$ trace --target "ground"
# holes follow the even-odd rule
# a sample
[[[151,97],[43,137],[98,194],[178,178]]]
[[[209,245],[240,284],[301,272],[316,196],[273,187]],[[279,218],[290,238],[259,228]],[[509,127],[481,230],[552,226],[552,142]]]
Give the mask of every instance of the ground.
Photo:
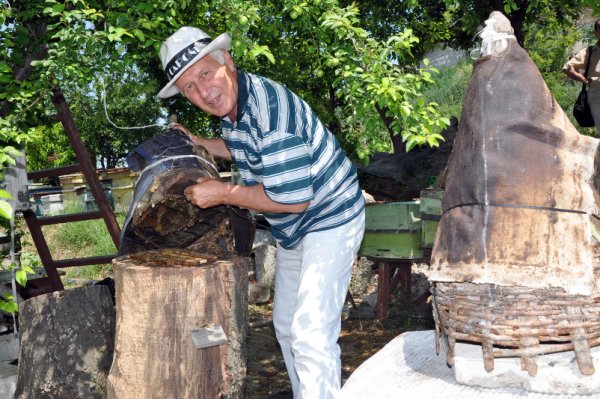
[[[431,307],[426,303],[417,307],[399,303],[392,303],[387,317],[381,320],[359,318],[356,312],[352,311],[349,318],[342,321],[342,330],[339,342],[342,352],[342,380],[347,379],[355,369],[394,338],[405,331],[432,329]],[[246,389],[246,399],[265,399],[274,394],[291,389],[282,356],[274,334],[272,323],[260,327],[250,328],[247,342],[248,354]],[[264,320],[270,317],[271,303],[260,305],[252,305],[250,309],[250,320]]]

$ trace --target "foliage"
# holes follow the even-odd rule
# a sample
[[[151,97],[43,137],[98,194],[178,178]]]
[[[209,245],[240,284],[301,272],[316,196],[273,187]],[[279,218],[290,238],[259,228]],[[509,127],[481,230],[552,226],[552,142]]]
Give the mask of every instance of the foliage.
[[[391,136],[401,133],[407,151],[418,145],[427,143],[431,146],[438,146],[438,140],[444,140],[438,133],[449,124],[449,120],[439,115],[435,103],[426,103],[422,97],[422,89],[424,85],[433,83],[430,70],[401,67],[410,61],[410,50],[418,40],[408,29],[381,42],[374,39],[358,24],[359,10],[355,7],[351,6],[345,9],[324,13],[321,18],[325,33],[332,32],[338,40],[333,44],[325,55],[325,65],[334,68],[335,78],[332,85],[340,92],[340,96],[344,101],[346,134],[353,133],[348,139],[358,139],[359,159],[369,156],[369,141],[382,143],[381,137],[377,137],[379,119],[373,120],[373,108],[379,113],[380,119]]]
[[[439,69],[439,74],[436,78],[437,84],[431,86],[424,90],[424,98],[429,102],[434,102],[439,104],[439,110],[440,114],[459,119],[461,114],[464,96],[472,73],[473,65],[471,60],[466,60],[455,65],[444,67]]]
[[[0,220],[3,222],[14,218],[13,208],[9,201],[13,199],[12,195],[7,190],[0,189]],[[33,270],[27,265],[22,264],[19,266],[13,262],[8,267],[0,266],[0,268],[13,272],[16,282],[22,286],[26,286],[27,278],[27,273],[33,273]],[[18,311],[18,306],[13,295],[9,294],[0,295],[0,311],[10,313],[14,313]]]
[[[419,40],[419,44],[412,49],[413,55],[418,59],[424,58],[425,52],[440,44],[446,42],[450,38],[447,21],[445,19],[446,6],[442,0],[415,0],[399,1],[377,0],[343,0],[339,2],[345,7],[356,2],[361,10],[361,25],[378,40],[386,40],[389,36],[398,34],[405,30],[410,29]]]
[[[4,85],[0,95],[0,139],[6,143],[20,143],[33,139],[42,141],[29,147],[39,153],[35,164],[68,162],[67,151],[55,151],[54,130],[53,109],[48,99],[52,89],[60,86],[73,104],[76,118],[88,145],[108,168],[135,144],[156,131],[124,131],[109,127],[103,119],[99,93],[99,80],[106,79],[109,89],[109,107],[120,125],[143,125],[163,120],[165,114],[157,111],[158,103],[151,97],[167,82],[156,55],[161,42],[179,26],[188,25],[201,27],[214,36],[228,30],[233,36],[232,53],[240,67],[284,83],[303,97],[338,136],[347,151],[366,158],[369,153],[391,148],[390,135],[401,134],[408,149],[421,144],[437,145],[440,130],[449,123],[435,102],[427,102],[421,93],[435,82],[435,69],[419,67],[419,57],[436,43],[442,42],[470,47],[475,33],[492,10],[500,9],[507,13],[520,40],[537,40],[534,34],[525,35],[534,24],[551,27],[551,34],[558,33],[578,15],[583,6],[600,7],[590,0],[495,0],[480,2],[469,0],[411,0],[403,2],[330,0],[212,0],[201,2],[164,0],[106,2],[101,0],[32,0],[26,1],[0,0],[0,82]],[[217,135],[218,121],[197,110],[180,96],[162,102],[168,113],[178,114],[182,123],[205,135]],[[562,44],[557,41],[554,50],[558,51]]]
[[[27,168],[30,170],[40,170],[65,165],[73,164],[77,162],[76,157],[70,145],[68,138],[64,132],[62,124],[58,122],[53,124],[41,125],[31,129],[30,138],[27,144],[26,150]]]
[[[595,134],[594,128],[580,128],[571,111],[574,102],[581,88],[581,84],[567,77],[561,70],[565,62],[573,55],[568,49],[574,49],[578,42],[593,44],[596,40],[593,34],[593,24],[588,24],[579,28],[572,24],[565,25],[554,19],[554,15],[548,10],[540,12],[539,20],[529,25],[525,40],[528,45],[528,53],[538,68],[552,94],[573,124],[582,134],[591,135]]]
[[[213,35],[226,31],[231,31],[234,38],[232,51],[239,65],[285,83],[308,100],[323,119],[346,143],[346,148],[352,150],[354,145],[375,146],[389,143],[389,134],[402,133],[409,147],[421,143],[437,144],[437,134],[446,121],[436,113],[435,104],[423,104],[420,93],[424,84],[432,82],[430,72],[419,70],[417,59],[410,53],[417,40],[409,29],[376,38],[361,26],[361,12],[354,4],[342,8],[336,0],[313,0],[309,2],[296,0],[246,1],[236,0],[200,2],[182,1],[112,2],[109,8],[104,1],[80,1],[31,0],[25,4],[2,0],[3,4],[0,35],[4,45],[2,52],[8,94],[2,101],[2,116],[14,117],[5,130],[30,138],[31,129],[51,124],[49,103],[45,100],[53,87],[60,85],[69,98],[86,97],[90,107],[98,113],[97,94],[87,89],[96,85],[94,80],[110,71],[113,79],[119,82],[136,68],[147,73],[141,80],[142,86],[152,88],[155,94],[165,81],[156,56],[160,43],[179,26],[186,24],[201,27]],[[195,111],[181,98],[164,101],[169,113],[183,114],[182,123],[207,133],[216,127],[215,120]],[[114,130],[94,137],[98,148],[102,140],[123,141]],[[356,84],[365,81],[364,93],[360,93]],[[365,68],[368,62],[375,62],[369,69]],[[106,164],[114,162],[107,155]]]
[[[526,42],[527,30],[534,24],[544,25],[545,20],[549,18],[559,25],[564,26],[572,25],[584,8],[588,7],[593,9],[596,14],[600,14],[600,4],[595,0],[463,0],[440,0],[446,5],[445,18],[450,30],[450,39],[446,42],[456,48],[463,48],[467,49],[471,47],[476,33],[481,29],[483,23],[492,11],[501,11],[508,17],[515,32],[516,38],[524,48],[529,48],[529,44]]]
[[[71,89],[69,101],[70,107],[88,151],[96,155],[98,164],[104,169],[116,167],[123,158],[130,152],[133,147],[159,133],[161,129],[155,125],[160,118],[167,119],[162,111],[160,102],[155,94],[153,85],[144,85],[139,83],[147,81],[147,75],[134,68],[129,68],[123,74],[109,73],[102,76],[88,87],[88,91]],[[131,127],[148,126],[143,129],[132,129]],[[103,105],[106,99],[106,111]]]

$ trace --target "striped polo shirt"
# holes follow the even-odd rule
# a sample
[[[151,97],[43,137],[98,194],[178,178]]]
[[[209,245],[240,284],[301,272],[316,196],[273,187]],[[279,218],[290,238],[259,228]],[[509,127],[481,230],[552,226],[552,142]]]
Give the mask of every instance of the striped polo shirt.
[[[265,78],[238,70],[238,88],[237,121],[232,121],[227,117],[222,118],[222,136],[231,153],[246,187],[262,183],[268,197],[273,201],[284,204],[294,204],[310,201],[308,208],[303,213],[265,213],[275,239],[285,248],[294,248],[307,233],[329,229],[342,225],[357,216],[364,209],[364,199],[358,183],[355,167],[343,152],[336,138],[321,122],[309,106],[299,97],[282,85]]]

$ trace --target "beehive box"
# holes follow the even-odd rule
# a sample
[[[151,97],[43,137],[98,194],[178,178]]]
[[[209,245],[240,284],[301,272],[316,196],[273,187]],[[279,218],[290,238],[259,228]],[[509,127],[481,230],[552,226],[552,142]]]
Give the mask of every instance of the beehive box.
[[[423,251],[421,247],[421,230],[420,201],[403,201],[398,202],[371,204],[366,206],[366,222],[365,233],[359,253],[362,256],[366,256],[385,259],[418,259],[423,257]]]

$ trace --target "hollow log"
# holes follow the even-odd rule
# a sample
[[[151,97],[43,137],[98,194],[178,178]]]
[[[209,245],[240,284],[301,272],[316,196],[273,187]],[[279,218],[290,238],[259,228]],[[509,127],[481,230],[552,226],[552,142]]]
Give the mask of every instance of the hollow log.
[[[105,397],[106,380],[112,360],[115,329],[115,315],[112,297],[107,287],[97,285],[40,295],[27,300],[21,304],[19,313],[21,342],[18,367],[18,381],[14,398],[24,399],[47,398],[99,399]]]
[[[207,177],[219,180],[220,178],[215,162],[203,147],[194,145],[186,135],[177,130],[170,130],[143,143],[134,149],[127,159],[128,164],[133,171],[142,170],[135,189],[133,200],[124,224],[119,251],[119,255],[125,255],[137,252],[167,248],[189,249],[201,253],[207,253],[218,256],[227,256],[233,254],[246,254],[250,252],[254,236],[254,224],[247,210],[226,206],[220,206],[204,209],[199,208],[190,203],[184,195],[185,188],[196,183],[199,178]]]
[[[242,398],[246,371],[247,297],[247,266],[245,257],[232,257],[218,260],[214,257],[201,255],[190,250],[162,249],[115,258],[113,264],[116,286],[117,321],[114,359],[108,379],[108,398],[130,399],[169,398],[191,399]],[[199,333],[204,333],[204,346],[199,348],[194,341]],[[221,327],[227,341],[220,340],[222,336],[210,334]]]

